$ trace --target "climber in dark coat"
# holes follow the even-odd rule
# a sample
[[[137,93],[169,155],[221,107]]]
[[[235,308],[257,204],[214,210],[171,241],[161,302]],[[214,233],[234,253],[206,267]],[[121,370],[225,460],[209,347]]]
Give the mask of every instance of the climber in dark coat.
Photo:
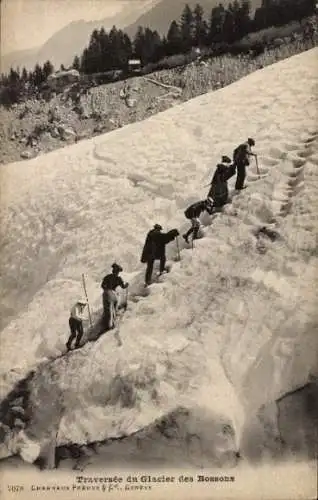
[[[227,182],[235,173],[236,168],[234,164],[232,164],[231,159],[227,156],[222,156],[222,162],[217,165],[216,170],[213,177],[211,182],[211,186],[208,195],[208,197],[213,199],[214,207],[220,207],[227,203],[229,194]]]
[[[199,218],[202,213],[206,211],[211,215],[213,211],[214,206],[213,201],[210,197],[205,200],[199,201],[194,203],[187,208],[184,213],[185,217],[189,220],[191,220],[191,226],[189,230],[183,235],[184,240],[189,244],[188,237],[193,233],[192,240],[197,239],[201,224]]]
[[[179,235],[179,231],[176,228],[166,233],[162,233],[162,228],[159,224],[155,224],[154,228],[148,232],[143,249],[141,257],[141,263],[147,263],[147,266],[145,276],[145,286],[150,285],[155,260],[160,260],[160,275],[166,270],[165,266],[166,262],[166,256],[165,251],[166,245],[174,239]]]
[[[236,190],[241,190],[245,188],[244,183],[246,175],[246,168],[250,163],[250,157],[252,156],[256,157],[257,155],[253,153],[251,149],[255,145],[255,141],[253,138],[249,138],[246,142],[241,144],[234,150],[233,155],[233,160],[234,164],[237,169],[237,177],[235,187]]]

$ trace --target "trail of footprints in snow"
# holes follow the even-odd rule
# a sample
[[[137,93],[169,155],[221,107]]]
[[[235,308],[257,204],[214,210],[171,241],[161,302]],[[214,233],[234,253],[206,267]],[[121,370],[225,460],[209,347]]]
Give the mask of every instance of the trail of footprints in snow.
[[[293,199],[304,187],[304,168],[307,161],[315,154],[314,143],[318,141],[318,131],[308,135],[310,136],[299,144],[285,144],[286,152],[274,147],[270,152],[270,156],[265,157],[262,162],[265,168],[260,166],[261,179],[265,178],[271,171],[265,167],[271,167],[278,165],[282,161],[289,160],[293,168],[285,175],[284,179],[276,186],[272,196],[273,210],[273,215],[284,217],[290,212],[293,203]],[[280,293],[288,288],[283,280],[275,279]],[[140,296],[146,297],[150,292],[147,288],[145,291],[137,293],[132,301],[137,301]],[[250,183],[259,180],[258,175],[250,173],[247,178]],[[180,251],[189,247],[182,242],[180,246]],[[210,225],[214,222],[210,220],[206,225]],[[289,159],[289,153],[294,153]]]
[[[293,155],[290,159],[292,166],[292,170],[284,176],[283,180],[276,185],[273,194],[272,203],[273,215],[284,217],[289,213],[292,207],[294,197],[304,189],[304,169],[306,163],[315,152],[312,145],[318,140],[318,132],[313,132],[306,140],[301,142],[299,146],[295,144],[285,144],[285,152],[277,148],[272,148],[270,156],[263,158],[262,164],[269,167],[275,166],[281,161],[289,161],[289,153],[295,153],[296,157]],[[247,175],[247,180],[252,183],[258,180],[258,176],[252,173]],[[261,178],[265,178],[269,173],[269,169],[260,167]]]
[[[302,190],[304,185],[304,166],[306,162],[314,153],[313,145],[318,139],[318,131],[309,135],[309,138],[302,142],[299,146],[296,144],[285,144],[285,148],[287,152],[274,147],[270,152],[270,155],[263,158],[262,163],[265,166],[260,166],[261,178],[265,178],[270,172],[270,168],[276,165],[281,161],[288,160],[288,153],[294,153],[290,160],[293,167],[292,171],[287,175],[283,181],[276,186],[273,193],[274,215],[286,216],[291,209],[294,196]],[[148,296],[150,292],[149,288],[144,288],[142,283],[130,294],[130,302],[136,302]],[[250,172],[247,178],[251,184],[258,180],[258,176]],[[180,251],[190,248],[182,240],[180,243]],[[170,258],[175,262],[177,259],[177,252]],[[158,279],[154,281],[160,283],[162,279]],[[207,225],[214,223],[210,220]]]
[[[318,140],[318,131],[309,135],[309,138],[301,142],[300,146],[289,144],[285,145],[287,152],[283,152],[277,148],[273,148],[270,152],[271,156],[264,157],[262,163],[265,167],[260,168],[261,178],[265,178],[269,173],[270,167],[276,166],[281,161],[288,160],[288,152],[297,154],[290,159],[293,168],[282,182],[277,185],[273,193],[274,215],[286,216],[290,211],[292,207],[293,199],[304,187],[304,169],[306,162],[315,154],[313,146]],[[13,418],[14,422],[11,422],[11,427],[19,426],[24,427],[23,417],[24,413],[23,407],[28,405],[22,403],[21,393],[14,389],[1,404],[5,407],[5,413]],[[277,359],[275,355],[277,350],[289,351],[295,339],[282,339],[273,346],[273,359]],[[129,299],[133,302],[137,302],[141,298],[149,295],[149,289],[145,289],[140,285]],[[54,363],[58,359],[72,354],[71,350],[68,354],[64,353],[56,358],[48,360],[48,364]],[[252,183],[258,180],[258,176],[249,172],[247,179]],[[26,222],[33,219],[28,212],[24,214]],[[45,238],[42,220],[38,228]],[[184,244],[180,244],[180,251],[189,247]],[[312,159],[313,162],[318,164],[317,159]],[[263,280],[263,275],[260,275],[258,279]],[[289,288],[285,286],[280,288],[285,290]],[[8,406],[10,406],[12,411],[8,412]],[[176,255],[171,259],[176,261]],[[281,363],[281,353],[278,361]],[[117,328],[115,334],[119,335]],[[276,278],[274,283],[278,283]],[[14,413],[15,408],[17,415]],[[25,380],[28,380],[28,375]]]
[[[96,171],[96,175],[109,177],[112,180],[122,181],[123,179],[129,181],[132,187],[142,189],[146,193],[151,195],[153,194],[159,197],[164,198],[170,201],[174,199],[174,195],[172,186],[168,182],[162,183],[156,182],[153,178],[145,176],[136,172],[134,173],[125,174],[116,172],[116,173],[105,170],[101,167],[97,167]],[[98,152],[96,145],[93,151],[93,158],[99,160],[97,161],[104,162],[107,166],[110,164],[116,167],[116,162],[111,158],[107,156],[104,156]]]
[[[318,132],[313,132],[306,140],[301,142],[300,145],[287,143],[285,146],[286,151],[273,147],[270,152],[270,156],[265,156],[262,161],[262,167],[260,164],[260,176],[262,180],[270,174],[270,167],[276,166],[282,161],[290,161],[292,165],[292,169],[289,173],[285,175],[283,180],[276,185],[272,197],[273,215],[284,217],[289,213],[292,207],[293,199],[304,187],[304,167],[307,160],[314,154],[313,145],[318,139]],[[148,288],[144,289],[140,287],[130,298],[133,302],[137,302],[143,297],[147,297],[150,293]],[[254,173],[249,173],[247,179],[251,185],[259,180],[258,175]],[[189,249],[189,246],[181,242],[180,247],[180,251],[186,248]],[[289,153],[293,153],[292,157],[288,160]],[[208,221],[207,226],[211,225],[213,221]],[[176,261],[176,255],[171,259]],[[160,283],[160,279],[155,281]]]

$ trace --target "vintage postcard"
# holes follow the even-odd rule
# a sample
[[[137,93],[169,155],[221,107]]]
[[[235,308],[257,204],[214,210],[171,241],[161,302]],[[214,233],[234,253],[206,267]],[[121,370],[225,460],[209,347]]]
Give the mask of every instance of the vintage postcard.
[[[318,121],[317,117],[318,53],[317,6],[306,0],[240,0],[236,2],[209,0],[1,0],[0,153],[1,200],[0,285],[0,499],[122,499],[313,500],[317,498],[318,391],[317,276]]]

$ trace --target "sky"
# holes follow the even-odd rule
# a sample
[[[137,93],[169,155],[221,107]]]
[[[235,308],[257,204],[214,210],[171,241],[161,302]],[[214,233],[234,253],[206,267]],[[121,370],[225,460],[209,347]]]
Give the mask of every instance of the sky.
[[[1,0],[1,53],[5,54],[12,51],[26,49],[36,47],[42,45],[54,33],[72,21],[83,19],[87,21],[97,20],[115,15],[124,8],[131,9],[145,2],[145,0]]]

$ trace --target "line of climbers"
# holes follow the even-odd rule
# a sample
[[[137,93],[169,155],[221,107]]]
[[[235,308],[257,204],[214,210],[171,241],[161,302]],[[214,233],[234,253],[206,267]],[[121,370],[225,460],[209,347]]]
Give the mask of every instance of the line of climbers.
[[[184,240],[189,244],[189,237],[192,233],[192,241],[197,239],[201,224],[199,218],[205,210],[211,215],[214,209],[222,206],[228,203],[229,195],[227,181],[237,172],[235,190],[245,189],[244,183],[246,175],[246,167],[250,162],[250,157],[257,155],[250,150],[255,144],[255,140],[249,137],[246,142],[239,145],[233,152],[233,163],[228,156],[222,156],[222,160],[217,166],[212,179],[208,186],[210,186],[207,199],[193,203],[184,212],[186,218],[191,221],[191,227],[183,236]],[[154,264],[156,260],[160,260],[159,275],[169,271],[166,265],[166,245],[179,236],[179,231],[175,228],[163,234],[161,225],[156,224],[147,234],[141,256],[141,262],[147,264],[145,275],[145,287],[151,284]],[[124,282],[119,275],[124,269],[115,262],[112,266],[112,272],[104,277],[101,286],[103,290],[103,321],[107,329],[115,328],[118,308],[118,298],[115,291],[117,287],[128,290],[129,284]],[[87,299],[81,299],[71,308],[69,323],[71,334],[66,346],[70,351],[72,342],[75,338],[75,348],[79,348],[83,333],[83,314],[87,303]],[[127,306],[127,292],[124,306]]]

